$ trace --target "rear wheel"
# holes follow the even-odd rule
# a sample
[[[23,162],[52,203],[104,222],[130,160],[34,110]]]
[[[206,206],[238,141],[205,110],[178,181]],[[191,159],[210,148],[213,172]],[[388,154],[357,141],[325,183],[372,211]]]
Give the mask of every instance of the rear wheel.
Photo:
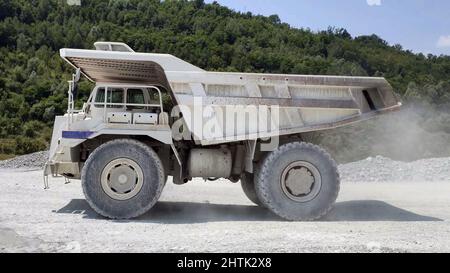
[[[116,219],[127,219],[136,217],[141,215],[148,211],[158,200],[165,183],[165,176],[163,166],[157,154],[148,146],[138,141],[127,139],[120,139],[108,142],[100,146],[90,155],[83,168],[82,175],[82,183],[83,191],[87,201],[96,212],[106,217]]]
[[[255,188],[257,196],[263,205],[276,214],[281,217],[288,220],[297,220],[302,221],[315,220],[320,218],[330,211],[337,197],[339,190],[339,176],[336,164],[329,154],[319,147],[311,144],[300,142],[292,142],[284,145],[267,155],[261,164],[257,171],[255,182]]]

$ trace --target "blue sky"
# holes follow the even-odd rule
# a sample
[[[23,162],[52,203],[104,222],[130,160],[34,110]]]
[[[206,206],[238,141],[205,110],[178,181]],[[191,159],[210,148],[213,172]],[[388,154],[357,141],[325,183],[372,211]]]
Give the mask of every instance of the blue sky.
[[[331,26],[346,28],[354,36],[371,34],[375,33],[392,44],[401,44],[405,49],[409,49],[415,52],[450,55],[450,0],[444,0],[216,0],[221,4],[237,11],[266,15],[278,14],[281,20],[295,27],[309,28],[314,31],[326,29]],[[213,0],[207,0],[208,4]]]

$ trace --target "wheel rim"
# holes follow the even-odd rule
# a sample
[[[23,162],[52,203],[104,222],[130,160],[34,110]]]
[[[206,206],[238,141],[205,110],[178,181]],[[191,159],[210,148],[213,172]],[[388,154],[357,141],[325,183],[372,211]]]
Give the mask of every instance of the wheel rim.
[[[307,202],[315,198],[318,194],[320,190],[321,186],[321,178],[320,174],[318,170],[315,166],[308,162],[302,161],[296,161],[287,166],[284,170],[281,177],[281,187],[285,195],[292,200],[298,202]]]
[[[112,161],[106,165],[102,172],[101,179],[101,184],[104,191],[107,195],[113,199],[122,201],[130,199],[138,194],[142,187],[143,183],[143,173],[141,167],[134,161],[130,159],[126,158],[120,158]]]

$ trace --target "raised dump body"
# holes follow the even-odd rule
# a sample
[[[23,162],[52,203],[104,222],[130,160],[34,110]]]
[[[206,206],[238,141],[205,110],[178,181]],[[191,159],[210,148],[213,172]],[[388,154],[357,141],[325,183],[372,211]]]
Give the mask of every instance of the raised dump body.
[[[294,134],[337,127],[352,122],[372,117],[377,114],[399,108],[400,104],[394,94],[391,86],[384,78],[327,76],[266,74],[208,72],[170,55],[127,52],[117,52],[93,50],[61,49],[61,56],[74,66],[81,69],[82,73],[95,82],[140,84],[160,86],[170,93],[178,105],[187,106],[180,108],[189,130],[199,144],[206,145],[226,142],[230,139],[235,140],[255,139],[259,137]],[[227,129],[217,111],[225,113],[225,106],[234,106],[236,111],[247,111],[248,106],[277,106],[279,113],[279,124],[273,132],[264,128],[236,128],[236,126]],[[194,98],[201,99],[202,106],[212,108],[213,112],[203,119],[203,124],[217,118],[217,123],[223,130],[216,134],[206,134],[202,131],[205,126],[194,126]]]
[[[212,180],[224,178],[234,182],[240,181],[244,192],[251,201],[268,209],[283,218],[291,220],[306,220],[317,219],[327,213],[336,199],[339,188],[339,177],[336,164],[326,152],[317,146],[302,141],[302,133],[332,128],[367,119],[379,114],[398,109],[401,105],[388,82],[382,78],[238,73],[208,72],[169,54],[137,53],[124,43],[97,42],[97,50],[61,49],[59,54],[78,71],[69,83],[68,114],[56,118],[50,151],[50,157],[45,169],[45,175],[53,174],[81,180],[87,201],[98,213],[111,218],[130,218],[138,216],[150,209],[159,197],[169,175],[175,184],[183,184],[196,177]],[[74,110],[74,100],[80,73],[96,84],[82,110]]]

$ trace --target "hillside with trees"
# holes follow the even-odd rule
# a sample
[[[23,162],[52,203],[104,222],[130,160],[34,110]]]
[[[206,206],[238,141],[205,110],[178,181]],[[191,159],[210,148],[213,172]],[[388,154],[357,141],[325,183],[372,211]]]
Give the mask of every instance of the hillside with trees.
[[[61,0],[1,0],[0,5],[0,154],[6,155],[27,153],[47,148],[51,134],[51,128],[54,116],[65,113],[67,84],[73,69],[59,57],[59,48],[92,48],[95,41],[123,41],[137,51],[144,52],[170,53],[207,70],[304,74],[379,76],[385,77],[406,102],[425,103],[445,112],[450,102],[450,56],[440,56],[415,54],[399,45],[391,45],[376,35],[353,37],[343,28],[331,28],[318,32],[295,28],[281,21],[277,15],[263,16],[237,12],[216,3],[206,4],[202,1],[115,0],[105,1],[96,0],[82,1],[82,6],[71,6]],[[80,102],[88,96],[92,84],[84,80],[80,87]]]

